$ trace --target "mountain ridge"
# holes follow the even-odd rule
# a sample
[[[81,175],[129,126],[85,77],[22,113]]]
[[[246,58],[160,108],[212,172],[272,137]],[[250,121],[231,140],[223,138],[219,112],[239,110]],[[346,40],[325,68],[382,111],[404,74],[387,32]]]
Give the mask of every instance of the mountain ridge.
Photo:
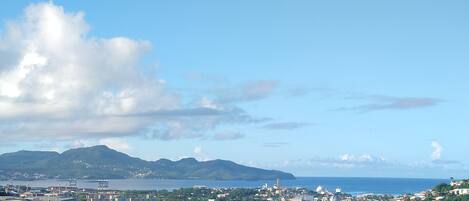
[[[236,180],[263,180],[280,178],[281,179],[295,179],[295,175],[277,170],[269,170],[241,165],[231,161],[218,159],[207,161],[199,161],[194,158],[185,158],[174,161],[167,159],[160,159],[153,161],[147,161],[115,150],[103,145],[71,149],[65,151],[61,153],[50,151],[29,151],[23,150],[15,152],[0,154],[0,180],[11,179],[67,179],[71,178],[84,179],[110,179],[143,178],[182,179]]]

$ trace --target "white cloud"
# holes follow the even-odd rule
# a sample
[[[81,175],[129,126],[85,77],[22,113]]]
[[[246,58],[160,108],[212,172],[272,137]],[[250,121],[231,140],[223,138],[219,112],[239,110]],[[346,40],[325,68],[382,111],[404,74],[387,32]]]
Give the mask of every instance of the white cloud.
[[[441,158],[441,154],[443,150],[443,148],[440,143],[436,141],[432,141],[431,144],[433,150],[431,156],[432,160],[440,160]]]
[[[200,107],[204,108],[215,109],[221,109],[221,106],[220,105],[216,103],[212,100],[206,97],[203,97],[200,101],[199,103]]]
[[[350,158],[354,157],[348,154],[344,154],[340,157],[342,161],[348,161],[352,159]]]
[[[111,148],[122,152],[126,152],[132,149],[132,148],[127,142],[120,138],[107,138],[99,140],[99,144],[104,145],[105,145]]]
[[[84,13],[66,13],[63,8],[52,3],[31,4],[25,11],[24,16],[8,23],[0,34],[0,136],[5,139],[44,139],[73,140],[91,137],[97,139],[149,133],[153,136],[161,136],[161,139],[174,139],[200,137],[203,130],[213,129],[219,124],[227,121],[236,122],[246,122],[250,117],[240,109],[223,107],[207,99],[203,99],[196,107],[214,111],[210,114],[202,115],[193,111],[191,105],[184,105],[179,95],[166,89],[164,80],[144,74],[139,65],[144,55],[152,47],[149,42],[122,37],[100,38],[89,36],[89,27],[84,18]],[[252,98],[269,92],[271,83],[263,81],[254,92],[246,92]]]
[[[359,159],[361,161],[371,161],[375,160],[371,155],[367,154],[364,154],[360,156]]]
[[[50,3],[42,3],[29,6],[25,11],[25,18],[15,22],[10,23],[0,41],[2,53],[7,51],[18,52],[16,62],[8,66],[2,65],[0,73],[0,118],[7,119],[27,119],[17,131],[21,134],[28,135],[43,131],[50,133],[64,134],[75,129],[84,133],[96,133],[100,132],[113,133],[117,132],[121,129],[130,130],[135,126],[135,122],[125,120],[104,118],[101,116],[122,114],[147,109],[156,109],[177,107],[178,98],[164,91],[164,85],[154,79],[146,77],[138,71],[137,64],[143,53],[149,49],[149,43],[144,41],[137,41],[121,37],[107,39],[91,38],[87,37],[88,26],[84,20],[84,13],[65,13],[63,9]],[[121,125],[120,128],[105,126],[109,122]],[[89,117],[94,117],[91,121]]]
[[[203,151],[201,147],[200,146],[196,146],[198,147],[195,147],[193,151],[194,155],[199,155],[203,153]]]
[[[193,156],[197,159],[201,161],[206,161],[211,160],[209,154],[207,154],[201,146],[196,146],[193,151]]]
[[[357,156],[350,154],[344,154],[340,156],[340,160],[346,162],[367,162],[380,161],[380,160],[384,161],[384,159],[382,157],[378,158],[372,156],[368,154],[364,154]]]
[[[336,158],[315,157],[307,159],[290,159],[286,161],[266,162],[259,161],[255,163],[257,167],[272,169],[281,169],[285,171],[291,172],[296,175],[321,176],[331,176],[376,177],[399,177],[422,178],[428,178],[428,175],[435,177],[443,178],[452,176],[463,177],[467,174],[468,167],[460,162],[456,161],[444,161],[440,160],[432,161],[412,161],[408,162],[389,160],[367,154],[358,155],[344,154]]]

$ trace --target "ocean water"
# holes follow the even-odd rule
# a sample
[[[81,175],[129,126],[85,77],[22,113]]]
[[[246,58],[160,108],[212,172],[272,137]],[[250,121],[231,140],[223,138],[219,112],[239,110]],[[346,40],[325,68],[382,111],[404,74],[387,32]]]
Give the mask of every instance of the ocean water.
[[[281,180],[280,182],[283,187],[304,187],[313,190],[320,186],[329,190],[333,191],[338,187],[342,188],[342,192],[349,193],[354,195],[367,193],[395,195],[407,193],[414,193],[429,189],[438,184],[444,182],[449,182],[449,180],[441,179],[420,179],[398,178],[364,178],[342,177],[300,177],[294,180]],[[165,189],[169,190],[186,187],[192,187],[196,185],[200,185],[215,188],[227,188],[231,187],[250,188],[259,187],[264,184],[272,185],[277,181],[271,180],[248,181],[236,180],[221,181],[207,180],[180,180],[158,179],[115,179],[109,181],[109,189],[120,190],[160,190]],[[13,184],[26,185],[32,187],[68,186],[68,181],[60,180],[38,180],[36,181],[0,181],[0,185]],[[78,180],[76,185],[80,188],[97,188],[97,183],[89,180]]]

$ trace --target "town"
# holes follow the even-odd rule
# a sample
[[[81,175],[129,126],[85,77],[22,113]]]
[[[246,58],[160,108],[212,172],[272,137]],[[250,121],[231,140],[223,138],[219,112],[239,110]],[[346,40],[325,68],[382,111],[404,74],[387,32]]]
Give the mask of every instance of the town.
[[[191,188],[184,188],[172,190],[136,191],[120,191],[107,189],[108,185],[107,181],[103,180],[97,182],[98,185],[96,189],[88,189],[76,187],[76,181],[71,180],[68,186],[53,186],[45,188],[32,187],[16,185],[10,185],[0,186],[0,200],[17,201],[183,201],[187,200],[196,201],[246,201],[250,200],[267,201],[370,201],[446,201],[464,201],[469,200],[469,180],[464,180],[452,181],[448,184],[443,183],[436,186],[433,189],[413,194],[395,195],[363,194],[357,195],[353,195],[345,193],[339,188],[330,191],[320,186],[313,190],[305,188],[282,188],[279,179],[274,185],[270,186],[266,184],[257,188],[209,188],[205,186],[194,186]]]

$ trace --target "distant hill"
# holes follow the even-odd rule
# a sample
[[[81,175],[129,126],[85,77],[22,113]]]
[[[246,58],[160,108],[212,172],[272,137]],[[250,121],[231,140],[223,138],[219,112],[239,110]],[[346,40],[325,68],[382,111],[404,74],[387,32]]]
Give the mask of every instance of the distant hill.
[[[7,153],[0,155],[0,179],[27,179],[48,179],[52,178],[61,179],[77,178],[78,179],[112,179],[135,178],[189,179],[233,180],[255,180],[274,179],[278,178],[283,179],[296,179],[292,174],[274,170],[267,170],[240,165],[230,161],[222,160],[198,161],[193,158],[187,158],[176,161],[162,159],[155,161],[147,161],[133,157],[109,148],[103,145],[91,147],[72,149],[66,151],[60,154],[56,152],[30,151],[20,151],[12,153]]]

